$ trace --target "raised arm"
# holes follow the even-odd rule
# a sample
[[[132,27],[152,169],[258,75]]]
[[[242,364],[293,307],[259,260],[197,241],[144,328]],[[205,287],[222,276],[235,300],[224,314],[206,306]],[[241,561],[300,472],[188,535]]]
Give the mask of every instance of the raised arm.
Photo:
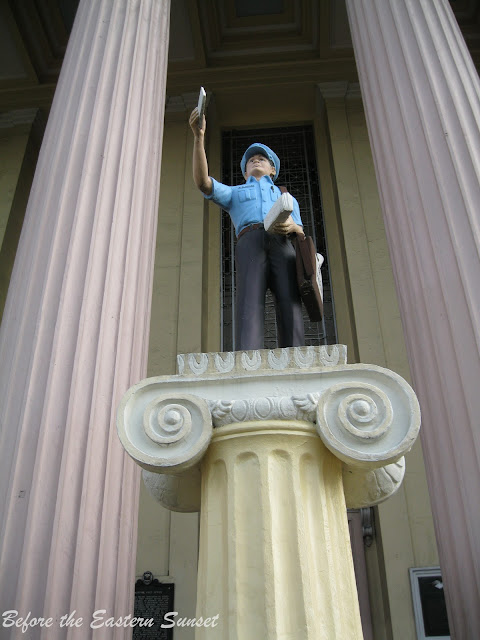
[[[208,164],[204,146],[204,138],[206,127],[206,120],[203,116],[203,122],[199,124],[199,118],[198,109],[195,107],[190,116],[189,123],[194,135],[193,160],[193,176],[195,184],[204,194],[209,195],[212,193],[212,181],[208,174]]]

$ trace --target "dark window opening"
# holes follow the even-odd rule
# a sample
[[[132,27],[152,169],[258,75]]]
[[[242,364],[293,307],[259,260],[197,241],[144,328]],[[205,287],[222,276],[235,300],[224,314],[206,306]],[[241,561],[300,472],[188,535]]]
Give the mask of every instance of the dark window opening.
[[[449,637],[450,633],[447,614],[444,592],[442,579],[440,575],[436,577],[421,577],[418,579],[422,612],[426,637]]]

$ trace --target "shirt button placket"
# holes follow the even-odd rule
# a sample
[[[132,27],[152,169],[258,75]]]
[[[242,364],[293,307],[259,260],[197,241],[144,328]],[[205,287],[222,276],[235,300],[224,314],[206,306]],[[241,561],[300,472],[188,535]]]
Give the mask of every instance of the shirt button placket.
[[[260,184],[261,193],[262,201],[262,217],[264,218],[267,212],[266,205],[266,196],[265,189],[263,184]]]

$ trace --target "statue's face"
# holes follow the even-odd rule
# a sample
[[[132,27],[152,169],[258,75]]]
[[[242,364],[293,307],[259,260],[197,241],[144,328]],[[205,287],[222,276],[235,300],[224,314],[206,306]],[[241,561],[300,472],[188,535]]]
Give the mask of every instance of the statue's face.
[[[255,154],[247,160],[246,166],[245,179],[248,179],[248,177],[253,176],[258,180],[265,175],[269,175],[273,178],[275,175],[275,168],[270,162],[268,158],[261,154]]]

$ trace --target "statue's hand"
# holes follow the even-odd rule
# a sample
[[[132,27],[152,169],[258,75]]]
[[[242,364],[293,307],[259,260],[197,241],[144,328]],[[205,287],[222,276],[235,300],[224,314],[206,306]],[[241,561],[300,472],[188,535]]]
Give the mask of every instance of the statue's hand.
[[[190,116],[189,120],[189,124],[192,130],[195,137],[202,137],[205,135],[206,127],[206,119],[204,115],[200,124],[199,120],[199,116],[198,109],[199,108],[195,107]]]
[[[276,223],[273,228],[273,232],[282,235],[289,235],[293,233],[296,233],[302,237],[304,237],[303,227],[302,227],[294,222],[292,216],[289,216],[285,222],[281,223]]]

